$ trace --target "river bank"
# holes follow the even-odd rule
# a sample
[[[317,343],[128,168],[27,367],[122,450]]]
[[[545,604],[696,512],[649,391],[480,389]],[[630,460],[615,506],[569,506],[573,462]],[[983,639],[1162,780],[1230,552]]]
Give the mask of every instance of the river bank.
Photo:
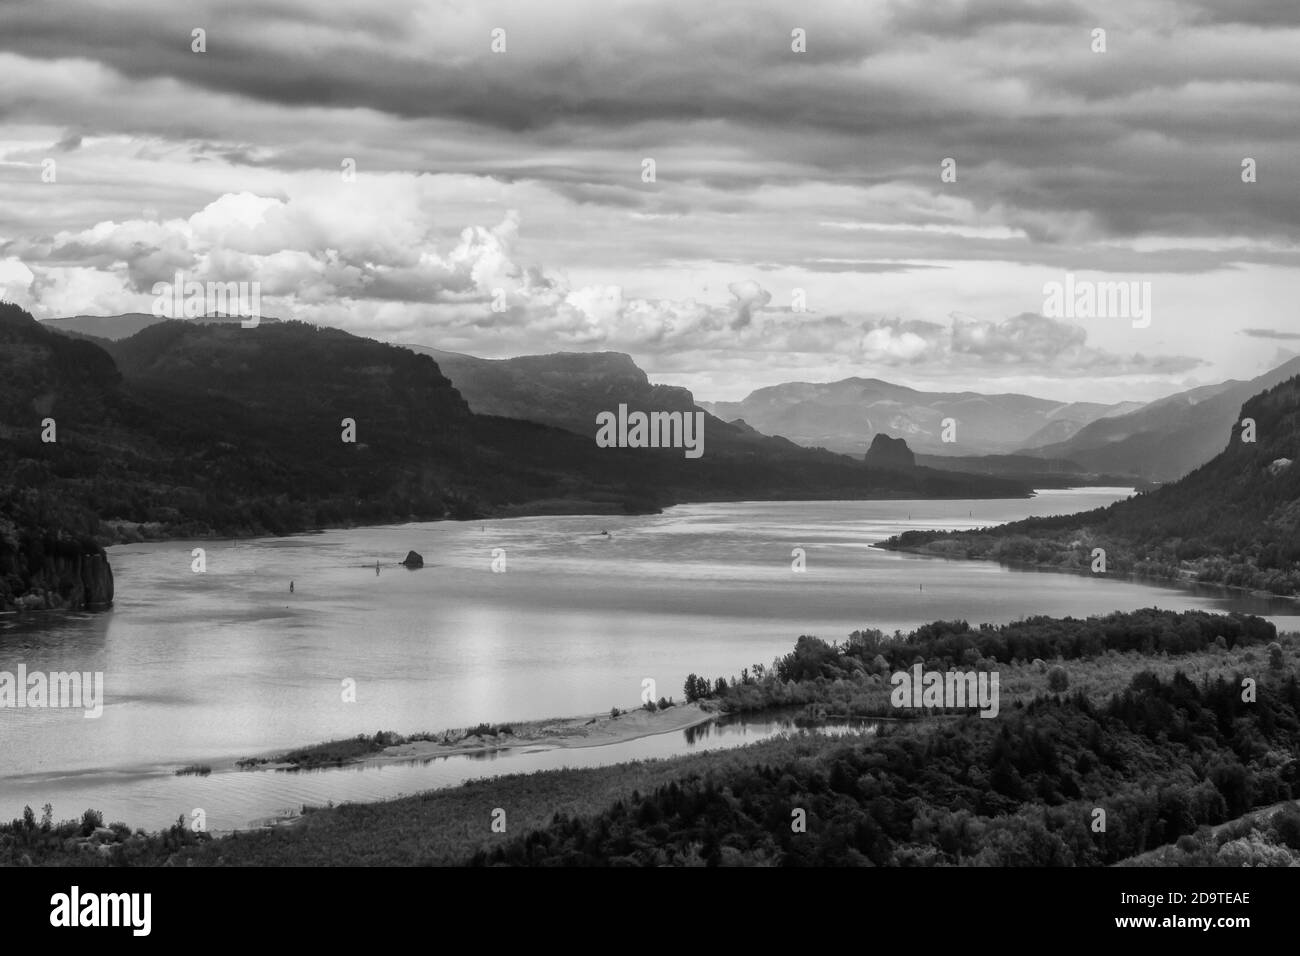
[[[437,733],[415,733],[392,745],[373,738],[327,742],[286,752],[282,751],[220,763],[216,771],[245,770],[292,771],[363,764],[378,766],[457,756],[483,756],[525,747],[530,752],[558,749],[598,747],[629,742],[640,738],[698,727],[718,718],[716,709],[695,703],[674,705],[652,712],[644,708],[626,712],[582,715],[447,730]],[[349,752],[345,745],[361,742]]]
[[[1181,568],[1176,575],[1145,574],[1112,570],[1100,573],[1109,579],[1136,584],[1170,587],[1192,592],[1229,598],[1240,596],[1285,602],[1300,607],[1300,594],[1281,594],[1261,589],[1200,580],[1195,577],[1195,571]],[[884,551],[909,554],[925,558],[967,562],[985,562],[1018,571],[1064,574],[1087,578],[1097,577],[1098,573],[1080,567],[1064,566],[1048,562],[1012,561],[992,556],[960,553],[951,550],[930,547],[944,540],[911,545],[898,544],[893,538],[873,543],[871,547]]]

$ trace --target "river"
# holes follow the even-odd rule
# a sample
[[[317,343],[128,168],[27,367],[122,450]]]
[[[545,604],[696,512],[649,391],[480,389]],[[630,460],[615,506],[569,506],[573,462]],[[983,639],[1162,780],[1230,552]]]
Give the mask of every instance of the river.
[[[0,615],[0,670],[103,672],[103,715],[88,720],[79,709],[0,709],[0,819],[52,802],[58,819],[95,807],[109,819],[154,829],[203,806],[211,830],[236,828],[305,803],[385,798],[491,773],[604,763],[742,743],[786,729],[780,720],[743,722],[692,738],[680,732],[605,747],[526,753],[300,773],[235,772],[177,778],[173,770],[382,730],[404,733],[637,707],[647,678],[658,696],[681,697],[686,674],[733,675],[757,661],[768,665],[803,633],[840,641],[856,628],[907,629],[938,618],[1000,623],[1035,614],[1083,616],[1142,607],[1236,609],[1265,614],[1286,630],[1300,629],[1294,605],[1088,576],[1014,570],[983,562],[948,561],[882,551],[869,545],[906,529],[973,527],[1098,507],[1128,495],[1128,488],[1045,491],[1033,499],[956,501],[758,502],[686,505],[653,516],[544,517],[347,529],[283,538],[138,544],[109,549],[117,587],[115,609],[100,614]],[[422,553],[426,567],[409,571],[398,564],[410,549]],[[194,571],[194,548],[204,548],[206,571]]]

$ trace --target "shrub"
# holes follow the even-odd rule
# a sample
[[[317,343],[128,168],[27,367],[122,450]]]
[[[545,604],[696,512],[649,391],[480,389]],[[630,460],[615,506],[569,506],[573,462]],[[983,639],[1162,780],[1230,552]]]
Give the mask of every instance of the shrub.
[[[1300,809],[1293,805],[1288,805],[1279,810],[1273,818],[1273,825],[1279,841],[1294,850],[1300,850]]]
[[[1267,649],[1269,653],[1269,665],[1272,670],[1281,670],[1284,665],[1284,661],[1283,652],[1280,644],[1276,641],[1267,645]]]
[[[81,832],[82,836],[90,836],[94,830],[103,826],[103,817],[102,812],[92,809],[88,809],[82,814],[81,827]]]

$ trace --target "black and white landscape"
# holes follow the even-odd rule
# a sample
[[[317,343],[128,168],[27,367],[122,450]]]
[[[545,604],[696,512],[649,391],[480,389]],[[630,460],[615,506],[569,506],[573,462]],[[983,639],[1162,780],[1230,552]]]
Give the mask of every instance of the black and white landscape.
[[[593,3],[6,1],[0,12],[0,595],[0,866],[300,866],[1300,867],[1300,270],[1300,6],[1215,0]],[[1179,918],[1237,917],[1228,898]],[[52,904],[55,927],[84,912],[72,897]],[[1148,912],[1107,899],[1116,919]]]

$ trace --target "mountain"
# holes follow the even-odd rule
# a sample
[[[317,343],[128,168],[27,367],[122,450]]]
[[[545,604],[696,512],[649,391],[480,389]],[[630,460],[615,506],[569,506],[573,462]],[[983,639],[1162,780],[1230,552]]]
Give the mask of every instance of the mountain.
[[[873,470],[846,456],[806,449],[732,425],[705,436],[702,457],[688,458],[682,448],[599,447],[593,436],[527,420],[475,413],[431,357],[333,329],[286,321],[245,329],[236,322],[163,321],[106,344],[53,331],[16,306],[0,302],[0,605],[87,606],[111,600],[111,579],[98,568],[104,542],[149,538],[277,534],[333,526],[532,513],[647,512],[681,501],[827,498],[1016,496],[1030,493],[1025,482],[932,472],[901,475]],[[651,401],[689,403],[689,392],[651,392]]]
[[[751,461],[758,455],[771,461],[827,463],[844,460],[842,455],[819,448],[804,447],[785,438],[765,435],[742,419],[726,422],[709,413],[686,388],[653,384],[630,356],[620,353],[558,353],[493,360],[417,346],[407,347],[435,358],[475,412],[519,418],[564,428],[584,437],[595,434],[597,414],[626,404],[629,409],[658,409],[702,414],[709,448],[722,460]],[[939,469],[916,469],[912,466],[883,465],[864,455],[877,480],[887,480],[898,488],[911,487],[923,495],[960,497],[966,494],[1026,493],[1030,483],[1016,477],[992,476],[983,480],[1001,480],[1001,484],[984,489],[966,473],[943,474]]]
[[[595,434],[595,413],[633,399],[661,403],[665,409],[690,410],[692,403],[686,390],[652,386],[645,374],[627,354],[611,352],[587,353],[561,353],[494,360],[420,346],[407,346],[413,351],[431,356],[455,385],[475,412],[541,421],[582,434]]]
[[[1247,400],[1232,416],[1232,423],[1219,433],[1219,454],[1180,480],[1101,509],[1074,515],[1029,519],[993,528],[966,532],[907,532],[884,543],[884,547],[950,557],[971,557],[1094,573],[1096,549],[1104,551],[1105,573],[1129,573],[1179,580],[1194,580],[1287,595],[1300,593],[1300,452],[1300,379],[1297,375]]]
[[[1247,399],[1300,373],[1300,356],[1266,373],[1247,382],[1232,380],[1183,392],[1144,405],[1138,410],[1093,421],[1065,440],[1035,446],[1031,441],[1021,453],[1043,458],[1070,459],[1080,464],[1085,471],[1137,475],[1156,481],[1174,481],[1211,459],[1222,446],[1222,437],[1238,418],[1239,409]]]
[[[18,308],[0,303],[0,610],[23,608],[81,608],[108,605],[113,601],[113,578],[102,545],[94,538],[99,524],[90,512],[64,496],[44,490],[77,465],[78,454],[69,449],[69,435],[87,433],[87,456],[113,454],[112,428],[96,435],[93,426],[98,421],[112,422],[122,412],[116,400],[121,378],[111,359],[97,346],[65,337],[40,327]]]
[[[1101,417],[1140,407],[1136,404],[1065,403],[1016,394],[944,393],[924,392],[875,379],[851,378],[831,383],[787,383],[756,390],[740,402],[701,403],[701,407],[726,420],[741,418],[762,432],[785,437],[801,445],[820,446],[847,453],[863,454],[876,433],[905,438],[917,453],[974,455],[1009,452],[1023,447],[1034,436],[1050,428],[1048,434],[1069,435]],[[948,417],[956,421],[955,442],[943,442],[944,422]]]
[[[628,354],[612,352],[584,353],[557,353],[492,360],[419,346],[406,346],[413,351],[433,357],[476,413],[534,421],[562,428],[587,438],[595,435],[597,413],[616,410],[621,403],[634,410],[656,410],[703,414],[709,450],[725,454],[748,454],[757,451],[784,458],[807,459],[811,450],[785,439],[767,436],[743,422],[727,423],[704,410],[689,390],[681,387],[653,384]]]
[[[102,339],[115,340],[127,337],[163,320],[150,314],[142,313],[128,313],[119,315],[107,316],[80,315],[47,319],[40,322],[43,326],[54,331],[76,333]]]
[[[146,313],[126,313],[110,316],[79,315],[42,320],[41,324],[50,329],[75,335],[81,335],[111,341],[116,341],[129,337],[146,328],[168,320]],[[245,320],[238,316],[211,313],[201,318],[187,321],[211,323],[238,323]],[[260,318],[259,323],[278,323],[280,319],[268,316]]]
[[[699,410],[690,392],[683,388],[651,384],[646,374],[627,354],[612,352],[584,353],[558,353],[493,360],[419,346],[407,346],[413,351],[431,356],[459,390],[474,412],[542,422],[589,437],[596,433],[595,415],[604,410],[616,410],[621,402],[631,407],[690,412]],[[708,415],[705,429],[710,438],[737,437],[745,432]]]

